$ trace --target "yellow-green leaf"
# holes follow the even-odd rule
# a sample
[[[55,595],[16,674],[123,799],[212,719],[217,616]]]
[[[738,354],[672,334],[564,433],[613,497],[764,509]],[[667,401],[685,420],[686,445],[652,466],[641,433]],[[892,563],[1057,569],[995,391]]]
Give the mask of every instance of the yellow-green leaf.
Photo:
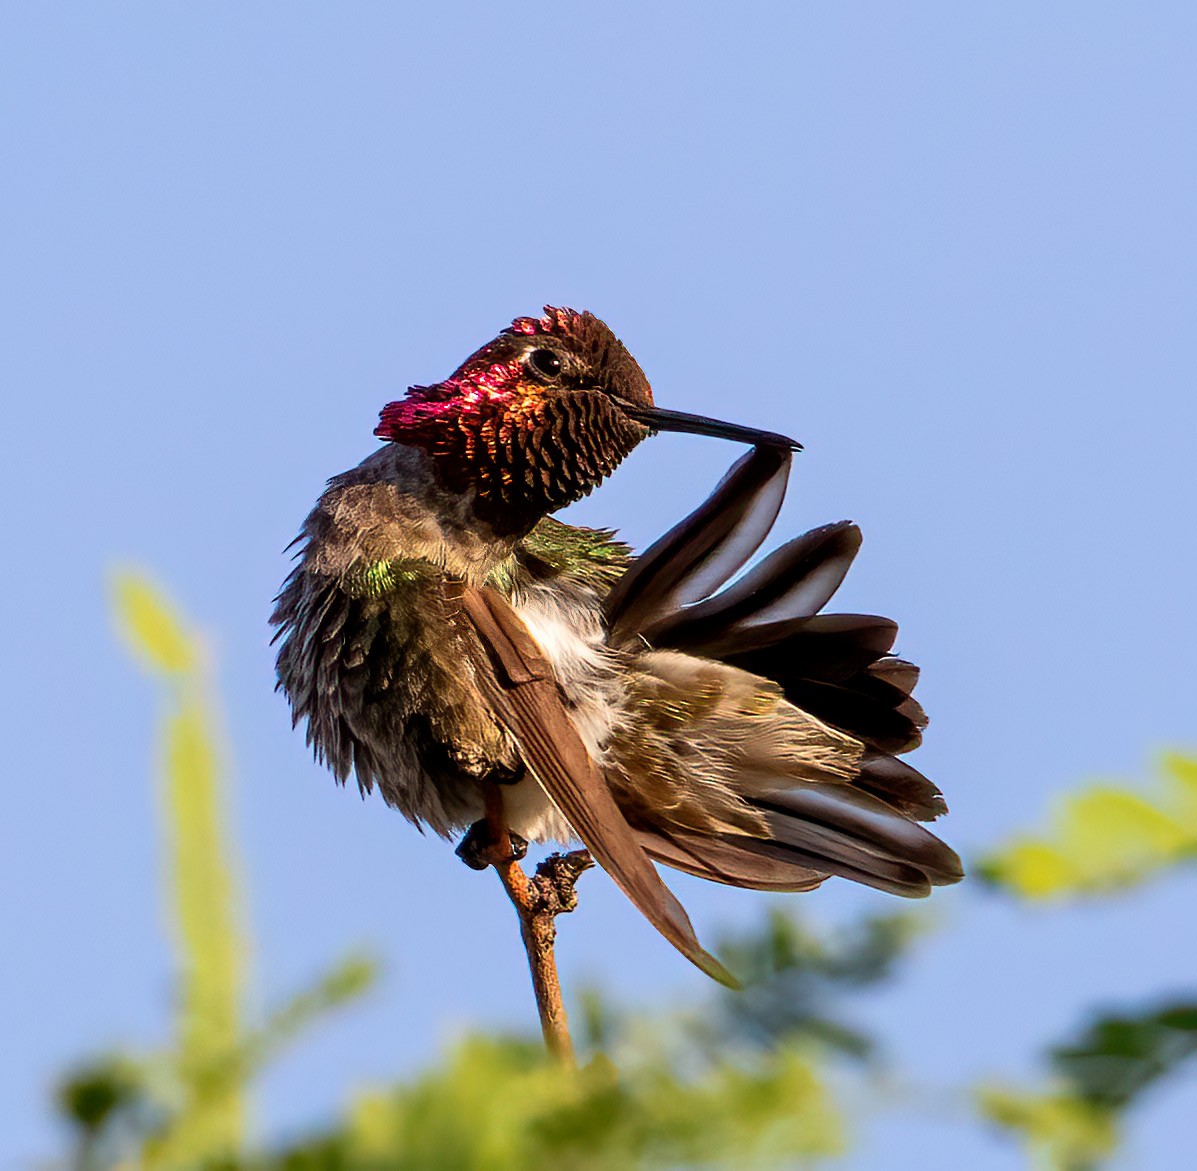
[[[182,967],[182,999],[179,1030],[179,1068],[194,1110],[202,1117],[192,1149],[199,1155],[219,1154],[239,1148],[243,1129],[240,1056],[244,953],[238,922],[239,904],[223,832],[223,814],[216,754],[206,712],[197,700],[187,700],[166,721],[165,809],[172,852],[173,917],[177,926]]]
[[[114,576],[112,590],[115,614],[119,630],[139,660],[150,670],[172,676],[179,676],[190,672],[195,668],[198,658],[196,642],[167,598],[142,575],[129,571],[121,571]]]
[[[986,866],[991,875],[1024,897],[1030,899],[1047,898],[1067,891],[1077,885],[1078,871],[1059,850],[1041,841],[1025,840],[1013,843],[998,856],[988,861]]]
[[[988,1086],[977,1090],[978,1105],[983,1115],[1024,1142],[1034,1161],[1032,1165],[1053,1171],[1084,1171],[1114,1151],[1119,1140],[1115,1116],[1064,1092],[1039,1094],[998,1086]]]
[[[1142,882],[1164,868],[1197,855],[1197,761],[1174,754],[1164,758],[1165,775],[1153,794],[1146,795],[1107,783],[1088,786],[1062,800],[1043,835],[1022,835],[982,861],[980,873],[994,883],[1030,899],[1098,892]]]

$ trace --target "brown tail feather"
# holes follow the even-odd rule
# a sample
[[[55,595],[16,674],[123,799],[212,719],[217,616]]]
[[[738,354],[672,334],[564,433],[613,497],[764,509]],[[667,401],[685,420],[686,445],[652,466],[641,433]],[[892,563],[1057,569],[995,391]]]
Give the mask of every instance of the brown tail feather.
[[[958,856],[925,827],[909,819],[882,800],[854,786],[796,782],[763,794],[752,802],[769,811],[771,827],[781,830],[781,839],[789,845],[810,849],[808,834],[817,827],[816,841],[825,844],[834,839],[838,856],[865,870],[874,859],[908,864],[922,871],[932,885],[948,885],[964,876]]]
[[[856,782],[857,787],[876,796],[905,815],[920,821],[931,821],[947,812],[947,806],[937,786],[906,762],[896,757],[870,750],[861,758],[859,776]]]
[[[812,889],[828,877],[837,876],[902,897],[926,897],[934,886],[954,884],[964,875],[958,857],[948,846],[894,807],[862,789],[849,785],[780,781],[750,802],[764,814],[768,838],[726,832],[700,833],[672,825],[638,830],[637,838],[652,857],[669,866],[712,881],[760,890],[797,891]]]
[[[742,888],[779,892],[800,892],[815,889],[828,875],[800,864],[790,854],[772,854],[760,848],[769,844],[760,839],[734,834],[700,834],[672,827],[668,830],[638,830],[637,836],[644,849],[656,860],[673,868],[707,880]]]

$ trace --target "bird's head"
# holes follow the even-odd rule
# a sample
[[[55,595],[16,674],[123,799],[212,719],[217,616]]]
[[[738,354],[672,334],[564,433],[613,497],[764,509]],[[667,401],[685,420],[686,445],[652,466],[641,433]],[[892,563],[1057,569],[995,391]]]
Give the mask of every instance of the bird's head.
[[[783,436],[656,407],[648,380],[634,358],[606,324],[590,313],[546,306],[542,318],[520,318],[467,359],[448,379],[434,385],[412,387],[404,398],[384,406],[375,434],[386,440],[421,448],[431,455],[442,482],[456,492],[475,490],[480,511],[498,527],[512,530],[529,527],[542,516],[588,494],[647,436],[661,430],[682,431],[794,449],[799,445]]]

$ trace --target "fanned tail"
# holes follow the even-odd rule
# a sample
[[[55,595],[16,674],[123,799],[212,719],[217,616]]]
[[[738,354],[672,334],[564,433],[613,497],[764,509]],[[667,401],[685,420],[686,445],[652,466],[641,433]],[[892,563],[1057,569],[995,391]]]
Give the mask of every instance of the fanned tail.
[[[832,874],[901,897],[924,898],[934,886],[955,884],[964,876],[958,856],[939,839],[893,806],[859,785],[774,781],[775,788],[749,800],[749,806],[763,814],[768,837],[726,831],[702,834],[673,827],[638,832],[639,841],[654,859],[687,873],[729,885],[772,891],[811,890]]]
[[[892,654],[898,628],[894,621],[872,614],[820,614],[842,582],[862,542],[859,528],[847,521],[821,526],[786,543],[728,585],[764,540],[779,507],[785,471],[776,452],[756,452],[736,463],[710,499],[660,540],[614,589],[607,605],[613,644],[633,654],[645,676],[684,690],[702,662],[722,665],[717,684],[728,697],[754,685],[766,706],[771,682],[786,698],[777,717],[744,717],[756,721],[756,748],[731,743],[727,725],[707,711],[682,731],[693,759],[672,761],[681,788],[699,805],[718,789],[725,803],[729,792],[741,801],[746,820],[739,826],[715,818],[705,827],[661,801],[633,818],[640,842],[654,860],[717,882],[766,890],[805,890],[834,875],[905,897],[924,897],[934,886],[958,882],[963,873],[956,853],[916,822],[933,820],[947,810],[937,786],[897,756],[918,746],[927,717],[911,693],[918,679],[918,667]],[[795,748],[803,721],[828,733]],[[714,522],[730,508],[741,521],[738,533]]]

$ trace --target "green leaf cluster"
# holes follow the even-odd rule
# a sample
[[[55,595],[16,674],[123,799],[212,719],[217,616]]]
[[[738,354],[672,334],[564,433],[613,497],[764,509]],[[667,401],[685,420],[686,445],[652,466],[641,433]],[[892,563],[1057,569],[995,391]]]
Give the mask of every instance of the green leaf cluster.
[[[1046,833],[1019,837],[986,857],[977,872],[993,884],[1019,896],[1035,900],[1097,894],[1140,884],[1175,864],[1197,856],[1197,757],[1171,753],[1162,756],[1154,791],[1146,795],[1109,784],[1094,784],[1064,798],[1055,810]]]
[[[408,1084],[358,1096],[345,1123],[334,1133],[252,1163],[261,1171],[475,1171],[631,1171],[635,1169],[687,1167],[759,1168],[797,1165],[842,1149],[839,1119],[809,1059],[796,1049],[784,1049],[747,1069],[725,1064],[693,1079],[682,1079],[667,1063],[655,1061],[623,1075],[601,1057],[570,1073],[548,1062],[540,1042],[476,1037],[459,1045],[445,1060]]]
[[[1092,1171],[1117,1150],[1124,1117],[1147,1089],[1197,1056],[1197,1001],[1182,1001],[1134,1012],[1099,1015],[1073,1039],[1048,1051],[1052,1088],[1038,1093],[992,1085],[977,1092],[983,1115],[1021,1138],[1038,1161],[1054,1171]]]
[[[978,1105],[983,1115],[1006,1131],[1022,1139],[1032,1157],[1032,1166],[1043,1171],[1092,1171],[1116,1150],[1118,1141],[1117,1120],[1110,1113],[1098,1109],[1064,1089],[1051,1092],[1029,1092],[995,1085],[981,1088],[977,1093]]]
[[[995,1086],[982,1087],[976,1095],[985,1117],[1021,1139],[1037,1164],[1058,1171],[1087,1171],[1104,1165],[1117,1150],[1127,1115],[1150,1087],[1197,1056],[1197,998],[1157,1007],[1099,1014],[1075,1037],[1046,1051],[1047,1089],[1035,1091]],[[1157,779],[1147,794],[1106,784],[1093,784],[1061,799],[1044,834],[1024,835],[989,854],[979,872],[994,887],[1030,903],[1081,896],[1094,897],[1133,888],[1197,856],[1197,757],[1174,752],[1161,755]]]
[[[1197,1000],[1185,1000],[1131,1014],[1100,1015],[1075,1039],[1050,1051],[1050,1061],[1058,1076],[1070,1085],[1074,1094],[1093,1107],[1108,1111],[1122,1111],[1134,1103],[1142,1092],[1197,1054]]]

